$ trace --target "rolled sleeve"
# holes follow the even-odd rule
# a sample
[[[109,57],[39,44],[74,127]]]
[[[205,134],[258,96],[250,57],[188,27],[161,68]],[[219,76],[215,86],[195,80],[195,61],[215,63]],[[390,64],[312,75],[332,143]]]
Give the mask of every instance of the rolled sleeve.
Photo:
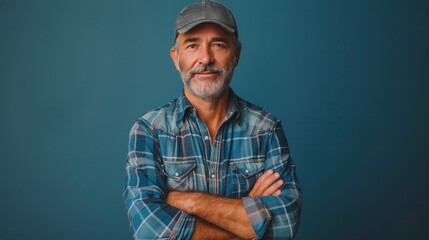
[[[256,197],[255,198],[249,197],[244,197],[243,200],[243,204],[252,227],[255,232],[257,236],[257,239],[261,239],[266,231],[267,227],[271,220],[271,213],[265,206],[265,205],[261,199],[262,198]]]
[[[283,197],[265,196],[261,198],[263,204],[267,209],[271,209],[272,216],[271,221],[267,229],[264,234],[264,239],[292,239],[296,236],[300,220],[300,216],[301,200],[296,198],[281,196]]]

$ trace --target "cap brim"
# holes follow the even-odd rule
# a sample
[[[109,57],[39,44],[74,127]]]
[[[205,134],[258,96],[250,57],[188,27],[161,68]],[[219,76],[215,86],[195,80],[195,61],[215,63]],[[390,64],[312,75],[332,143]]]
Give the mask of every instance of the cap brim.
[[[204,23],[212,23],[216,24],[220,26],[229,32],[234,33],[235,33],[236,30],[233,27],[226,25],[219,21],[215,20],[205,19],[201,19],[203,20],[198,20],[191,23],[179,29],[177,29],[177,32],[180,34],[186,33],[187,32],[198,25]]]

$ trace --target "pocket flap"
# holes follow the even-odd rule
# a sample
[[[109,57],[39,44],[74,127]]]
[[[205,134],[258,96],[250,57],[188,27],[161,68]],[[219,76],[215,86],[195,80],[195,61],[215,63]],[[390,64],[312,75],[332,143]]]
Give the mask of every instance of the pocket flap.
[[[181,181],[184,178],[196,168],[196,162],[194,161],[166,161],[165,160],[163,170],[164,168],[164,174],[173,179],[177,181]]]
[[[236,162],[232,164],[239,173],[246,178],[248,178],[264,170],[264,162],[260,161],[256,159],[251,160],[253,161],[248,161]]]

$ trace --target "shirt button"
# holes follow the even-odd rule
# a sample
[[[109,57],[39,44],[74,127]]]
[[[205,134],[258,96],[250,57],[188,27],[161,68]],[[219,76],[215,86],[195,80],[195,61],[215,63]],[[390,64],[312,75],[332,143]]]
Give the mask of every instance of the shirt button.
[[[215,174],[212,174],[211,177],[212,178],[214,179],[215,178]]]
[[[249,170],[247,169],[245,170],[246,174],[249,173]]]
[[[207,140],[210,138],[207,136],[205,136],[204,139]]]
[[[176,172],[175,175],[177,177],[180,175]]]

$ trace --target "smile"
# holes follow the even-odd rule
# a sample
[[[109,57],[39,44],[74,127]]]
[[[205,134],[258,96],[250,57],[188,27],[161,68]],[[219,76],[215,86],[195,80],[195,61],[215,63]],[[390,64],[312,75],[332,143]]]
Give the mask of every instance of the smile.
[[[207,75],[218,74],[218,72],[206,71],[202,71],[204,72],[194,73],[196,74],[203,75]]]

